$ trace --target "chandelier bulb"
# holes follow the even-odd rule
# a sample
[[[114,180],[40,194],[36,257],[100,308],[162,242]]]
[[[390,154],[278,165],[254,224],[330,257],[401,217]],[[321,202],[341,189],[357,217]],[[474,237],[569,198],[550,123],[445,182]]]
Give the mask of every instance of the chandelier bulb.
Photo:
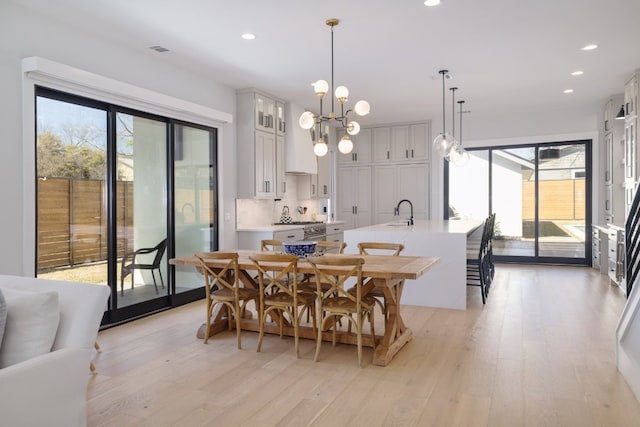
[[[452,136],[445,132],[446,133],[441,133],[434,139],[433,144],[433,150],[438,154],[443,157],[447,157],[450,153],[454,146],[454,141]]]
[[[364,100],[359,100],[355,105],[353,111],[360,116],[364,116],[369,114],[370,112],[370,106],[368,102]]]
[[[339,142],[338,146],[338,150],[343,154],[347,154],[351,152],[353,148],[353,143],[349,137],[348,135],[344,135]]]
[[[360,126],[358,122],[352,121],[347,124],[347,132],[348,134],[353,136],[358,134],[360,130]]]
[[[326,80],[318,80],[313,84],[315,93],[320,97],[324,97],[327,92],[328,92],[329,86]]]
[[[314,154],[319,157],[321,157],[327,154],[328,150],[328,146],[324,140],[320,139],[315,143],[314,148]]]
[[[347,87],[345,86],[338,86],[335,90],[335,96],[341,104],[343,104],[348,100],[349,92]]]
[[[303,112],[299,119],[299,124],[303,129],[308,130],[312,128],[315,123],[315,119],[314,114],[308,111],[304,111],[306,112]]]

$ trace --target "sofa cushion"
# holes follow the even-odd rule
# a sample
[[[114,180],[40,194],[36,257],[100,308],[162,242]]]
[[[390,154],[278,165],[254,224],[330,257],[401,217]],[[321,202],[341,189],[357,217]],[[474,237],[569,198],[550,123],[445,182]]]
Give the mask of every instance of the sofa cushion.
[[[5,327],[6,322],[7,310],[6,304],[1,288],[0,291],[0,348],[2,347],[2,343]]]
[[[21,291],[5,287],[2,291],[5,298],[7,309],[6,323],[2,345],[0,349],[0,369],[51,351],[56,335],[60,316],[58,304],[58,293],[54,291],[42,292],[35,292]]]

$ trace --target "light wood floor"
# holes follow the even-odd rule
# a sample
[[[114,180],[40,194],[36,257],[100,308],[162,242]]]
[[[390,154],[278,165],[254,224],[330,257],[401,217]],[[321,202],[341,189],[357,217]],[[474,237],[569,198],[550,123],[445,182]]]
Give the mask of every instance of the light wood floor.
[[[98,374],[91,378],[89,388],[88,416],[89,426],[368,426],[640,426],[640,405],[615,366],[615,327],[626,298],[594,269],[578,267],[528,267],[499,265],[487,306],[482,306],[478,288],[468,287],[468,311],[403,306],[404,317],[415,336],[386,368],[371,365],[371,349],[365,349],[365,368],[358,368],[355,346],[323,344],[320,362],[313,363],[314,342],[306,340],[301,341],[301,359],[295,359],[292,339],[266,336],[262,353],[256,353],[257,333],[243,332],[243,350],[235,349],[235,332],[224,332],[204,344],[194,336],[206,313],[202,301],[101,332],[98,339],[103,351],[95,357]]]

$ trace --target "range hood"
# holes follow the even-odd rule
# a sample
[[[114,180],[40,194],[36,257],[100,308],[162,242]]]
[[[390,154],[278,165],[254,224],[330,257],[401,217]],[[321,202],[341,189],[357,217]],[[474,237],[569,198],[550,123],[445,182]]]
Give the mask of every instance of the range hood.
[[[313,150],[313,145],[310,131],[301,128],[298,123],[300,115],[305,111],[302,107],[292,103],[287,103],[285,107],[285,120],[287,124],[287,128],[285,136],[285,172],[292,174],[317,174],[317,160]]]

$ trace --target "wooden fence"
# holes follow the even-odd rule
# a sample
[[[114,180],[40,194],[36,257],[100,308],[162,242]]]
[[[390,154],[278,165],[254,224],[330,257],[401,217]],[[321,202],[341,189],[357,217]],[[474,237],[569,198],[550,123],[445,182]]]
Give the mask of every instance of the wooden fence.
[[[38,257],[37,266],[38,270],[63,266],[70,266],[92,262],[107,260],[107,222],[105,182],[100,180],[73,180],[57,178],[38,179],[37,198],[37,249]],[[116,189],[117,199],[116,203],[117,209],[118,239],[118,258],[133,247],[133,182],[119,181]]]
[[[543,181],[539,181],[539,220],[585,220],[585,202],[586,198],[585,189],[585,179],[576,179],[574,180],[565,180]],[[535,182],[526,181],[522,183],[523,187],[523,196],[522,214],[523,220],[533,220],[535,217]]]

